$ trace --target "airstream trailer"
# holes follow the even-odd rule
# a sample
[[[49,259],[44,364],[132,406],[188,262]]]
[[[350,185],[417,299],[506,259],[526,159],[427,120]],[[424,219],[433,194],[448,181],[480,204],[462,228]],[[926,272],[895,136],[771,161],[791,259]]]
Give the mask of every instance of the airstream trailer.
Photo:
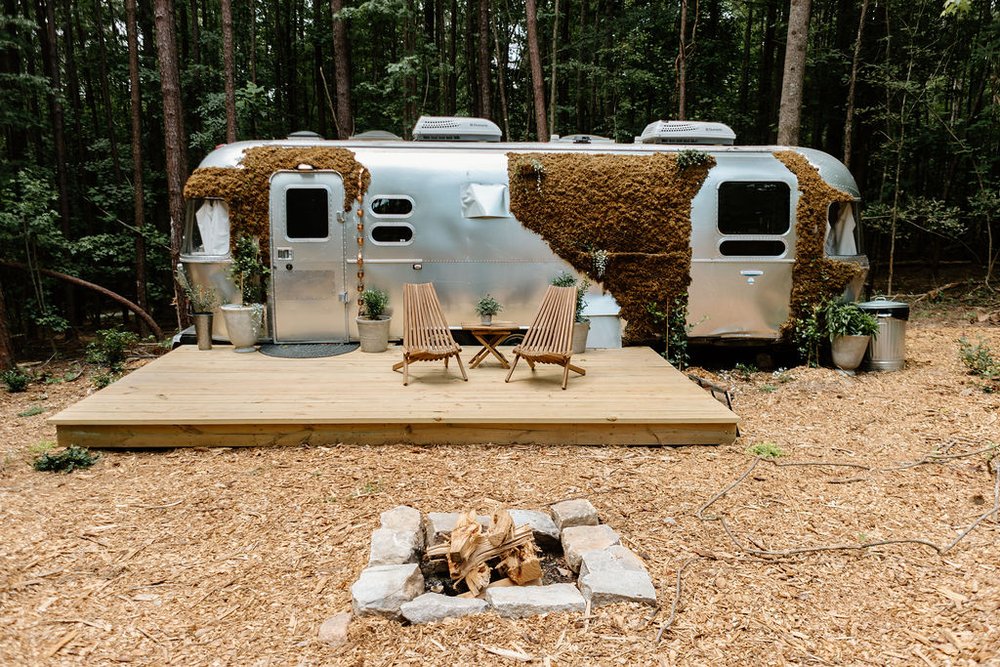
[[[859,253],[857,221],[860,194],[852,176],[840,161],[820,151],[800,148],[734,146],[731,130],[717,123],[653,122],[633,145],[578,134],[544,143],[501,143],[499,129],[487,120],[422,118],[411,142],[371,136],[330,142],[308,134],[283,140],[243,142],[220,146],[205,157],[186,188],[189,214],[180,259],[196,283],[217,289],[228,301],[239,302],[237,291],[228,276],[230,241],[238,226],[251,227],[264,242],[271,268],[268,311],[268,335],[277,343],[356,341],[357,297],[361,286],[386,289],[399,309],[404,282],[433,282],[452,326],[474,319],[473,305],[488,292],[504,305],[503,318],[527,325],[548,282],[561,272],[588,273],[593,283],[587,302],[594,315],[615,315],[623,297],[597,275],[555,251],[556,244],[528,225],[515,204],[528,196],[545,196],[547,165],[607,157],[626,159],[689,155],[695,150],[709,160],[682,212],[687,224],[685,271],[689,337],[706,341],[776,341],[792,313],[793,274],[797,259],[839,260],[865,269],[868,261]],[[250,156],[288,149],[290,156],[337,154],[351,165],[304,158],[260,174],[270,163]],[[803,169],[796,171],[789,155],[808,165],[824,193],[806,207]],[[865,272],[860,268],[835,287],[855,298]],[[584,205],[589,190],[603,186],[597,180],[564,189]],[[524,179],[512,177],[512,163],[521,156],[531,156]],[[645,181],[643,188],[666,186],[679,172],[675,170]],[[615,346],[615,337],[597,330],[591,346]],[[809,227],[800,218],[807,211],[819,210],[823,219]],[[228,340],[222,319],[216,317],[214,338]],[[391,336],[401,337],[402,318],[393,317]],[[807,244],[801,236],[805,227],[817,229]],[[252,208],[257,207],[254,221],[238,219]],[[239,192],[240,212],[233,207],[232,193]],[[551,209],[555,224],[560,224],[558,208]]]

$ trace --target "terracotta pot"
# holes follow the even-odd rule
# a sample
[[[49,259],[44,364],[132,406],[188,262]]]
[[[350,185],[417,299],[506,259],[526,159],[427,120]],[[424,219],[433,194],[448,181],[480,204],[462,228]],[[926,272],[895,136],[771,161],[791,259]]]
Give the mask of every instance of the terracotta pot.
[[[858,368],[866,352],[870,338],[870,336],[839,336],[833,339],[831,346],[832,350],[833,363],[839,368],[846,371],[852,371]]]
[[[361,317],[356,318],[360,343],[361,352],[378,353],[386,351],[388,347],[390,320],[388,317],[374,320]]]

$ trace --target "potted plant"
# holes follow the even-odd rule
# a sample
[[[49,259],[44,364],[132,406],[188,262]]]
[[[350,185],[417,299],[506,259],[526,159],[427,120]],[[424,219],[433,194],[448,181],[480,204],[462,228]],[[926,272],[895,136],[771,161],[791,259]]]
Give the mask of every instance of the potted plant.
[[[225,304],[221,307],[231,342],[237,352],[255,352],[255,345],[263,329],[264,315],[264,303],[266,299],[266,281],[269,271],[262,262],[259,241],[254,236],[240,235],[234,244],[230,274],[236,284],[241,300],[239,304],[231,303]]]
[[[370,288],[363,291],[360,298],[362,303],[362,310],[356,319],[358,329],[361,351],[373,353],[384,352],[388,349],[389,330],[391,318],[384,314],[389,301],[389,297],[386,291],[376,288]]]
[[[194,286],[180,263],[175,271],[176,279],[187,297],[190,304],[196,333],[197,342],[199,350],[212,350],[213,313],[220,304],[220,299],[216,290],[199,284]]]
[[[856,304],[832,301],[822,310],[825,330],[831,341],[831,348],[834,365],[843,370],[853,371],[860,365],[872,336],[877,335],[879,328],[876,318],[861,310]]]
[[[492,317],[502,311],[503,307],[496,299],[489,294],[484,295],[475,306],[476,313],[480,316],[481,324],[488,325],[492,325]]]
[[[587,304],[585,295],[590,286],[590,282],[586,277],[578,282],[574,276],[566,272],[562,272],[551,281],[552,285],[559,287],[576,287],[577,292],[574,327],[573,326],[572,349],[573,354],[579,354],[585,351],[590,329],[590,320],[582,314]]]

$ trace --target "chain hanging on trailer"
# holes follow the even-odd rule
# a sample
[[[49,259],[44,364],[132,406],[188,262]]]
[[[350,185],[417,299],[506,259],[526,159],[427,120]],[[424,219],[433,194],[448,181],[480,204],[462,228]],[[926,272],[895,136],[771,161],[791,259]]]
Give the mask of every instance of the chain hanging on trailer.
[[[357,243],[358,247],[357,260],[357,278],[358,282],[357,286],[358,298],[357,303],[359,308],[363,307],[364,302],[361,296],[365,289],[364,282],[364,234],[365,230],[364,225],[364,218],[362,181],[365,168],[360,168],[358,176],[357,194],[356,198],[358,203],[357,216]]]

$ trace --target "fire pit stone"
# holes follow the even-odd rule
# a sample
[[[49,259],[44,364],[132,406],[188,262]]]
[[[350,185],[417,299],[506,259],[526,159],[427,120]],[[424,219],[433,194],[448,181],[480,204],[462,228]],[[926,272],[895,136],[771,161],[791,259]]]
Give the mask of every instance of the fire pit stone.
[[[369,567],[362,571],[360,577],[351,587],[353,611],[357,615],[379,615],[398,619],[401,615],[400,608],[402,604],[415,598],[424,592],[424,579],[418,565],[414,563],[398,565],[382,565]]]
[[[579,572],[582,556],[585,552],[603,549],[620,543],[619,535],[615,531],[605,524],[599,525],[576,526],[563,529],[561,537],[564,552],[568,566],[575,572]]]
[[[548,551],[561,550],[560,531],[549,515],[540,511],[517,509],[511,509],[509,513],[514,522],[515,526],[530,525],[533,531],[533,535],[536,543],[541,549]]]
[[[645,566],[637,556],[621,545],[614,545],[603,549],[589,551],[582,554],[579,581],[579,587],[585,599],[589,600],[593,607],[619,602],[637,602],[656,605],[656,592]]]
[[[401,612],[403,617],[412,624],[430,623],[450,618],[456,618],[485,612],[489,604],[483,599],[454,597],[436,593],[425,593],[418,597],[401,605]]]
[[[517,586],[489,588],[486,592],[486,601],[501,616],[511,618],[519,618],[546,613],[566,611],[584,611],[587,603],[577,587],[571,584],[562,583],[543,586]]]
[[[593,526],[599,523],[597,509],[587,499],[573,499],[556,503],[550,508],[554,521],[560,530],[577,526]]]

